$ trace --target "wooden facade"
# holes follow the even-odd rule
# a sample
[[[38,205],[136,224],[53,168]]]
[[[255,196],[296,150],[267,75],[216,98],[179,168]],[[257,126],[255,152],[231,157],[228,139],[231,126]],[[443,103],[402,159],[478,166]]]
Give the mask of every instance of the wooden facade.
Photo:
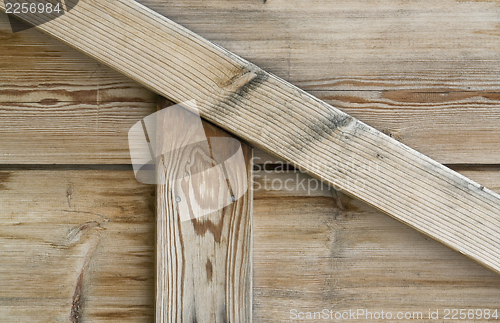
[[[56,322],[150,322],[154,321],[155,291],[155,187],[136,182],[131,167],[126,133],[135,122],[156,111],[158,97],[154,93],[96,61],[34,29],[12,34],[7,16],[0,13],[0,320],[5,321]],[[500,8],[494,1],[382,1],[370,3],[363,1],[173,1],[139,1],[143,4],[348,113],[388,135],[446,165],[495,192],[500,193],[500,148],[499,36]],[[476,263],[339,191],[315,185],[312,177],[292,169],[280,170],[281,160],[257,149],[254,153],[253,244],[253,322],[283,322],[291,320],[291,310],[306,311],[365,309],[372,312],[424,312],[447,309],[498,309],[500,277]],[[273,186],[273,181],[289,181],[291,189]]]

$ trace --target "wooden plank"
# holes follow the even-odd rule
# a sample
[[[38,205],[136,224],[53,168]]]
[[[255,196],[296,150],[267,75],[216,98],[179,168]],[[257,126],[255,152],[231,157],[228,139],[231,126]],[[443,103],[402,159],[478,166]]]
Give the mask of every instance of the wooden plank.
[[[0,163],[5,164],[131,164],[127,138],[127,133],[134,123],[155,111],[157,96],[140,85],[61,43],[33,29],[14,34],[10,33],[7,16],[3,12],[0,16],[0,76]]]
[[[2,80],[0,84],[0,103],[40,103],[51,104],[65,102],[91,103],[98,102],[156,102],[156,96],[137,83],[56,40],[41,33],[35,29],[29,29],[18,33],[12,34],[8,16],[1,12],[0,17],[0,56],[1,60],[0,69]]]
[[[251,239],[252,189],[248,189],[252,178],[252,152],[249,146],[236,140],[220,129],[201,120],[199,116],[176,106],[165,108],[163,117],[158,116],[156,134],[157,156],[161,156],[157,169],[159,181],[157,187],[157,271],[156,322],[252,322],[251,313],[252,284]],[[160,107],[172,105],[163,99]],[[217,139],[225,141],[217,144]]]
[[[494,35],[498,33],[497,18],[500,13],[500,7],[494,1],[458,1],[454,0],[409,2],[390,0],[371,4],[367,8],[363,0],[319,1],[303,1],[299,3],[279,0],[250,2],[242,0],[222,1],[218,0],[169,2],[154,0],[139,0],[145,5],[276,75],[283,78],[381,131],[391,134],[400,141],[442,163],[496,164],[500,158],[496,140],[499,136],[498,85],[498,57],[494,53],[500,50]]]
[[[0,104],[0,118],[2,122],[0,129],[0,163],[11,164],[131,164],[130,154],[128,144],[128,132],[135,123],[155,111],[155,103],[121,102],[92,103],[54,102],[52,103],[6,103]]]
[[[269,73],[193,33],[152,10],[132,0],[123,0],[103,4],[88,0],[82,0],[72,11],[57,19],[49,14],[24,17],[28,22],[40,24],[37,28],[128,76],[154,91],[178,102],[196,100],[201,116],[255,145],[299,166],[315,176],[341,189],[412,227],[495,271],[500,272],[500,238],[499,232],[500,196],[434,161]]]
[[[299,3],[279,0],[265,2],[238,0],[225,1],[215,0],[202,1],[188,0],[169,2],[158,0],[141,0],[139,2],[269,71],[307,90],[428,90],[433,91],[437,88],[450,91],[477,90],[499,91],[499,59],[496,54],[500,45],[496,41],[497,25],[500,8],[494,1],[469,1],[443,0],[439,2],[424,0],[418,3],[393,0],[380,1],[367,7],[363,0],[341,0],[334,2],[323,0],[305,0]],[[21,39],[26,32],[16,34],[15,38]]]
[[[178,23],[254,63],[264,69],[306,90],[407,90],[434,91],[439,88],[445,91],[481,90],[498,92],[500,83],[499,68],[498,17],[500,13],[498,2],[491,0],[472,1],[452,0],[442,0],[438,2],[430,0],[412,1],[387,0],[372,2],[367,6],[365,0],[311,0],[297,1],[275,0],[271,1],[219,0],[198,1],[194,0],[173,1],[151,0],[138,1]]]
[[[382,214],[374,209],[339,192],[325,190],[315,186],[313,178],[297,172],[264,171],[255,169],[254,174],[255,182],[254,219],[254,320],[260,322],[291,322],[297,313],[329,311],[340,312],[361,309],[373,313],[390,312],[395,316],[399,313],[422,313],[424,322],[439,321],[428,318],[428,311],[440,310],[439,322],[443,320],[444,309],[498,309],[498,299],[500,295],[500,277],[421,234]],[[500,193],[500,173],[498,169],[489,171],[460,171],[465,175],[485,183]],[[358,322],[386,322],[391,320],[367,318],[365,314],[352,320]],[[334,319],[326,322],[340,322],[346,320]],[[264,185],[274,181],[274,187]],[[286,180],[290,189],[284,189]]]
[[[491,92],[493,83],[486,85],[477,85],[474,74],[462,68],[462,79],[447,87],[438,80],[453,80],[457,69],[446,69],[442,60],[434,59],[440,76],[433,70],[419,69],[418,60],[413,53],[406,53],[410,60],[405,67],[405,75],[412,75],[412,84],[406,83],[403,87],[392,81],[398,77],[384,70],[386,79],[371,84],[360,80],[363,76],[351,74],[356,70],[343,68],[342,63],[321,56],[349,48],[345,34],[327,33],[338,23],[329,17],[338,16],[337,5],[349,7],[349,3],[321,3],[325,14],[318,15],[315,2],[307,0],[302,13],[295,10],[286,2],[251,4],[233,0],[229,1],[180,2],[148,1],[143,3],[187,26],[203,35],[284,78],[309,90],[308,92],[366,123],[442,163],[449,164],[496,164],[500,157],[496,139],[500,136],[498,91]],[[29,120],[29,129],[22,132],[35,134],[46,131],[44,107],[56,103],[64,120],[56,120],[56,114],[49,117],[59,126],[58,131],[66,133],[64,140],[56,134],[50,139],[46,137],[33,141],[19,132],[19,125],[5,113],[0,116],[2,123],[1,147],[0,157],[1,163],[88,163],[129,163],[128,146],[124,138],[94,136],[95,132],[106,133],[127,133],[129,125],[119,122],[97,122],[94,117],[88,122],[81,120],[88,128],[69,126],[66,116],[77,108],[67,104],[87,102],[91,104],[117,102],[120,106],[126,102],[147,102],[152,104],[143,114],[151,113],[157,97],[137,83],[61,43],[33,29],[12,35],[6,14],[1,13],[0,73],[3,77],[0,86],[0,111],[17,108],[16,120]],[[450,41],[442,42],[430,59],[438,52],[456,53],[447,58],[457,65],[472,64],[462,53],[471,42],[462,43],[462,49],[451,45],[460,42],[463,36],[481,32],[476,24],[463,24],[467,29],[454,29],[447,32]],[[395,13],[402,3],[389,2],[393,12],[373,6],[370,11],[359,11],[359,15],[367,25],[374,24],[384,12],[389,25],[398,23]],[[441,15],[447,9],[460,15],[467,7],[458,5],[443,7],[434,3],[428,3],[429,11],[423,11],[409,3],[406,9],[421,20]],[[378,69],[386,69],[385,62],[370,62],[373,52],[387,52],[387,47],[357,48],[363,57],[361,65],[378,64]],[[307,22],[308,30],[298,30],[284,38],[274,39],[280,35],[281,26],[289,24],[294,19]],[[482,38],[482,45],[475,44],[478,57],[487,57],[489,48],[498,44]],[[493,64],[485,59],[476,59],[473,68],[485,75],[494,70],[480,67],[481,64]],[[476,9],[466,19],[477,20],[485,3],[471,3]],[[374,37],[365,30],[350,28],[354,38]],[[400,30],[410,37],[424,37],[421,31]],[[437,31],[427,30],[425,34],[426,41],[432,41]],[[305,40],[318,35],[325,35],[312,45]],[[426,85],[421,82],[436,77],[435,85]],[[26,110],[26,103],[36,103],[36,109]],[[305,45],[308,49],[308,55],[297,55]],[[70,140],[67,133],[73,133],[78,129],[82,130]],[[358,20],[351,16],[345,23],[353,23]],[[435,24],[440,24],[442,19],[434,19]],[[471,86],[476,90],[463,90]],[[415,23],[411,18],[406,23]]]
[[[0,118],[2,122],[0,142],[0,162],[10,164],[34,163],[41,164],[69,164],[73,163],[86,164],[130,164],[130,160],[127,133],[134,123],[155,111],[155,102],[126,101],[126,90],[121,94],[116,96],[109,102],[92,101],[95,97],[95,92],[80,93],[79,96],[88,103],[71,101],[67,102],[52,102],[50,98],[58,97],[55,92],[47,91],[36,99],[47,102],[27,103],[0,103]],[[347,95],[356,95],[360,102],[352,102],[341,93],[336,97],[328,96],[328,102],[341,106],[343,111],[367,121],[378,129],[400,141],[434,157],[440,162],[451,164],[495,164],[499,159],[497,147],[499,110],[486,104],[472,107],[478,113],[468,117],[469,111],[467,104],[440,108],[434,105],[422,107],[417,106],[393,108],[385,104],[378,108],[368,103],[362,103],[364,95],[358,92]],[[254,162],[259,163],[280,160],[274,157],[270,158],[267,153],[257,149]],[[432,115],[432,122],[428,122],[427,115]]]
[[[131,171],[29,171],[1,170],[0,175],[0,271],[0,317],[7,322],[66,322],[78,312],[79,322],[150,322],[154,321],[155,251],[155,186],[138,183]],[[442,307],[487,308],[498,306],[500,283],[498,276],[448,249],[365,205],[344,195],[333,198],[319,192],[308,195],[291,175],[296,192],[287,191],[280,199],[278,191],[255,190],[253,255],[254,261],[254,321],[265,322],[289,321],[291,305],[299,309],[328,307],[333,309],[357,306],[379,310],[397,309],[418,311]],[[500,193],[500,171],[492,169],[460,171]],[[256,171],[256,181],[261,183],[264,175],[271,181],[284,174]],[[77,285],[82,282],[80,290],[80,311],[72,312]],[[89,258],[81,280],[80,275],[87,257]]]
[[[361,91],[311,91],[312,94],[341,109],[345,112],[369,124],[380,131],[442,163],[451,164],[497,164],[500,159],[500,152],[498,146],[500,115],[500,96],[498,92],[478,91],[457,91],[449,92],[440,88],[433,91],[407,90]]]
[[[155,186],[140,184],[134,177],[133,171],[89,171],[83,170],[53,171],[12,171],[0,171],[0,282],[0,317],[7,322],[150,322],[154,319],[155,253],[155,225],[154,220]]]

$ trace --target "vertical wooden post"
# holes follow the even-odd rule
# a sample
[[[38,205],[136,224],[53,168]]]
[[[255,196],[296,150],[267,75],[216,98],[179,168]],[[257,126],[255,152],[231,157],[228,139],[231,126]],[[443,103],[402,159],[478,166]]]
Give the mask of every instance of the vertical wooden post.
[[[218,128],[202,120],[195,114],[178,110],[172,110],[157,121],[156,147],[158,156],[162,155],[157,164],[157,277],[156,322],[251,322],[251,228],[252,192],[250,188],[252,167],[252,148],[237,140]],[[170,105],[168,101],[160,99],[159,109]]]

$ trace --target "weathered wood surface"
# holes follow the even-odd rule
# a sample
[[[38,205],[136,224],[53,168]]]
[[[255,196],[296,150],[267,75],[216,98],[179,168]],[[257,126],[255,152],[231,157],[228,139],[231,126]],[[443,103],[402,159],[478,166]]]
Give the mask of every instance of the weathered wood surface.
[[[132,171],[0,171],[0,317],[3,322],[150,322],[154,321],[155,251],[155,187],[137,182]]]
[[[493,1],[431,1],[407,2],[395,1],[371,2],[369,8],[364,1],[246,1],[168,1],[142,2],[187,27],[319,97],[386,133],[443,163],[498,164],[498,54],[498,3]],[[346,296],[344,309],[352,304],[375,309],[395,308],[423,310],[441,305],[484,308],[497,305],[499,284],[496,276],[453,252],[363,205],[344,197],[330,205],[328,200],[300,197],[301,204],[311,202],[307,215],[310,219],[303,231],[291,226],[293,221],[302,221],[293,197],[304,194],[285,191],[287,198],[278,203],[271,203],[281,193],[269,192],[255,200],[256,243],[263,243],[256,248],[255,320],[272,322],[289,320],[289,303],[308,310],[308,304],[334,305],[342,302],[335,295]],[[30,172],[2,172],[1,184],[10,190],[0,192],[2,240],[0,270],[0,316],[5,321],[41,322],[68,321],[80,268],[95,236],[81,238],[82,247],[53,258],[55,252],[46,244],[38,245],[27,232],[41,233],[51,241],[67,241],[69,232],[92,219],[80,213],[64,213],[54,219],[53,215],[67,206],[68,184],[84,188],[85,194],[72,194],[72,201],[81,201],[80,210],[116,216],[122,225],[101,232],[100,252],[94,252],[88,266],[94,276],[84,276],[82,322],[152,322],[154,315],[154,188],[137,184],[132,173],[94,172],[96,176],[74,172]],[[0,159],[2,163],[65,163],[130,163],[128,148],[120,136],[104,137],[104,134],[126,133],[128,124],[117,119],[121,116],[137,120],[155,111],[156,97],[136,83],[34,29],[11,35],[5,14],[0,14]],[[304,266],[293,271],[280,266],[279,254],[269,252],[282,243],[272,235],[288,239],[287,233],[297,233],[297,241],[289,241],[286,255],[320,266]],[[500,193],[498,171],[477,171],[463,174]],[[314,221],[331,224],[330,211],[342,221],[340,230],[324,232]],[[90,119],[84,119],[77,130],[69,120],[76,117],[74,106],[81,108],[84,102]],[[119,112],[109,109],[106,120],[98,119],[100,102],[117,102]],[[333,244],[325,244],[336,237],[345,255],[337,268],[338,259],[331,257]],[[58,116],[51,114],[51,124],[41,124],[50,103],[59,105]],[[267,224],[275,224],[276,215],[286,220],[283,230],[270,234]],[[25,217],[29,214],[39,214],[51,229],[41,229],[38,220]],[[312,268],[321,271],[328,284],[307,274]],[[57,131],[42,139],[36,134],[51,128],[58,123]],[[319,236],[324,238],[324,245],[308,242]],[[327,196],[328,192],[312,191],[313,195]],[[140,110],[126,108],[128,101]],[[66,145],[70,133],[76,139]],[[307,258],[308,253],[326,257]],[[56,285],[61,281],[68,281],[68,286]]]
[[[301,179],[314,180],[306,175],[299,174],[300,180],[288,182],[290,190],[266,189],[264,183],[278,179],[294,179],[296,174],[266,173],[257,169],[254,174],[261,188],[254,192],[254,322],[289,322],[291,308],[300,310],[365,308],[375,310],[425,311],[429,308],[497,308],[500,295],[500,277],[475,263],[363,204],[340,194],[331,197],[331,191],[312,189],[309,193],[299,184]],[[12,171],[0,171],[0,283],[0,316],[4,322],[149,322],[154,321],[155,251],[155,187],[136,182],[132,171]],[[500,193],[500,171],[496,169],[460,171],[465,175],[485,184]]]
[[[136,83],[63,44],[32,29],[12,35],[7,17],[2,12],[0,21],[0,164],[130,164],[130,157],[128,149],[127,134],[131,126],[139,120],[155,111],[157,99],[155,95]]]
[[[500,196],[478,184],[454,172],[431,159],[305,92],[282,79],[261,69],[255,65],[220,47],[134,0],[124,0],[103,3],[87,0],[81,0],[73,10],[56,19],[54,14],[48,13],[21,17],[27,22],[38,24],[38,29],[70,45],[158,93],[176,102],[196,100],[199,113],[204,118],[258,147],[297,165],[311,174],[363,201],[402,222],[495,271],[500,273]],[[5,10],[5,6],[0,3],[0,9]]]
[[[314,179],[303,174],[291,172],[267,172],[254,171],[259,189],[255,191],[254,210],[254,316],[255,322],[290,322],[293,316],[290,311],[295,309],[299,312],[319,312],[323,310],[344,311],[363,309],[373,312],[393,313],[422,312],[424,316],[423,322],[442,322],[445,308],[497,309],[500,295],[500,277],[469,260],[369,207],[340,193],[326,189],[317,188]],[[482,182],[500,192],[500,173],[498,169],[492,171],[462,170],[463,174]],[[440,310],[440,320],[427,320],[429,310]],[[355,322],[387,322],[391,320],[371,320],[361,316]],[[288,179],[292,179],[287,188],[279,187]],[[325,320],[329,322],[344,322],[347,320]],[[414,320],[394,320],[400,322],[410,322]]]
[[[162,99],[159,104],[163,114],[157,117],[156,132],[157,157],[162,157],[157,166],[158,177],[157,194],[157,259],[156,322],[243,322],[251,323],[252,275],[251,249],[252,231],[252,149],[220,129],[200,119],[198,115],[177,107],[168,107],[172,104]]]
[[[259,1],[231,0],[182,1],[140,0],[143,4],[216,43],[306,90],[368,90],[387,91],[390,96],[409,95],[418,89],[423,96],[425,92],[435,93],[441,90],[446,94],[456,95],[473,90],[499,92],[500,71],[498,48],[500,6],[496,0],[442,0],[438,2],[430,0],[412,1],[382,0],[368,3],[364,0],[312,0],[298,1],[276,0]]]
[[[498,164],[500,151],[497,144],[500,115],[498,104],[498,34],[495,20],[500,9],[496,2],[488,1],[439,1],[410,2],[390,1],[371,3],[369,9],[359,1],[303,1],[299,3],[283,1],[192,1],[172,2],[144,0],[144,4],[281,77],[303,88],[352,115],[440,162],[450,164],[477,163]],[[17,126],[23,121],[32,128],[21,135],[14,127],[3,124],[1,142],[0,161],[8,163],[73,163],[76,155],[79,163],[129,163],[128,147],[121,137],[109,134],[125,133],[129,124],[106,121],[116,119],[116,115],[96,123],[96,118],[83,123],[76,129],[67,123],[74,108],[71,103],[116,101],[131,102],[149,102],[148,111],[153,111],[155,99],[139,85],[57,41],[34,30],[12,34],[5,15],[1,13],[0,18],[0,108],[1,118]],[[51,128],[41,120],[47,117],[42,112],[58,102],[61,119],[50,119],[60,130],[75,137],[71,144],[66,144],[57,133],[33,143],[37,131],[46,131]],[[32,103],[28,112],[25,103],[17,107],[14,102]],[[100,152],[96,154],[82,154],[93,150]],[[12,110],[18,109],[16,117],[12,117]]]

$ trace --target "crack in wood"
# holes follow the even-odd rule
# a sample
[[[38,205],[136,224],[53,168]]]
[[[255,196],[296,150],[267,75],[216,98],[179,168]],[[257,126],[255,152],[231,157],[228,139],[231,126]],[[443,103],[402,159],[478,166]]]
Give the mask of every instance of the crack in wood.
[[[83,316],[84,302],[84,276],[94,252],[99,244],[101,227],[99,223],[94,221],[90,221],[82,224],[70,231],[67,237],[68,242],[70,245],[74,245],[81,241],[83,236],[84,235],[89,236],[91,229],[97,233],[97,238],[92,240],[84,258],[84,261],[75,285],[75,291],[72,300],[72,305],[70,311],[70,323],[80,323]]]

